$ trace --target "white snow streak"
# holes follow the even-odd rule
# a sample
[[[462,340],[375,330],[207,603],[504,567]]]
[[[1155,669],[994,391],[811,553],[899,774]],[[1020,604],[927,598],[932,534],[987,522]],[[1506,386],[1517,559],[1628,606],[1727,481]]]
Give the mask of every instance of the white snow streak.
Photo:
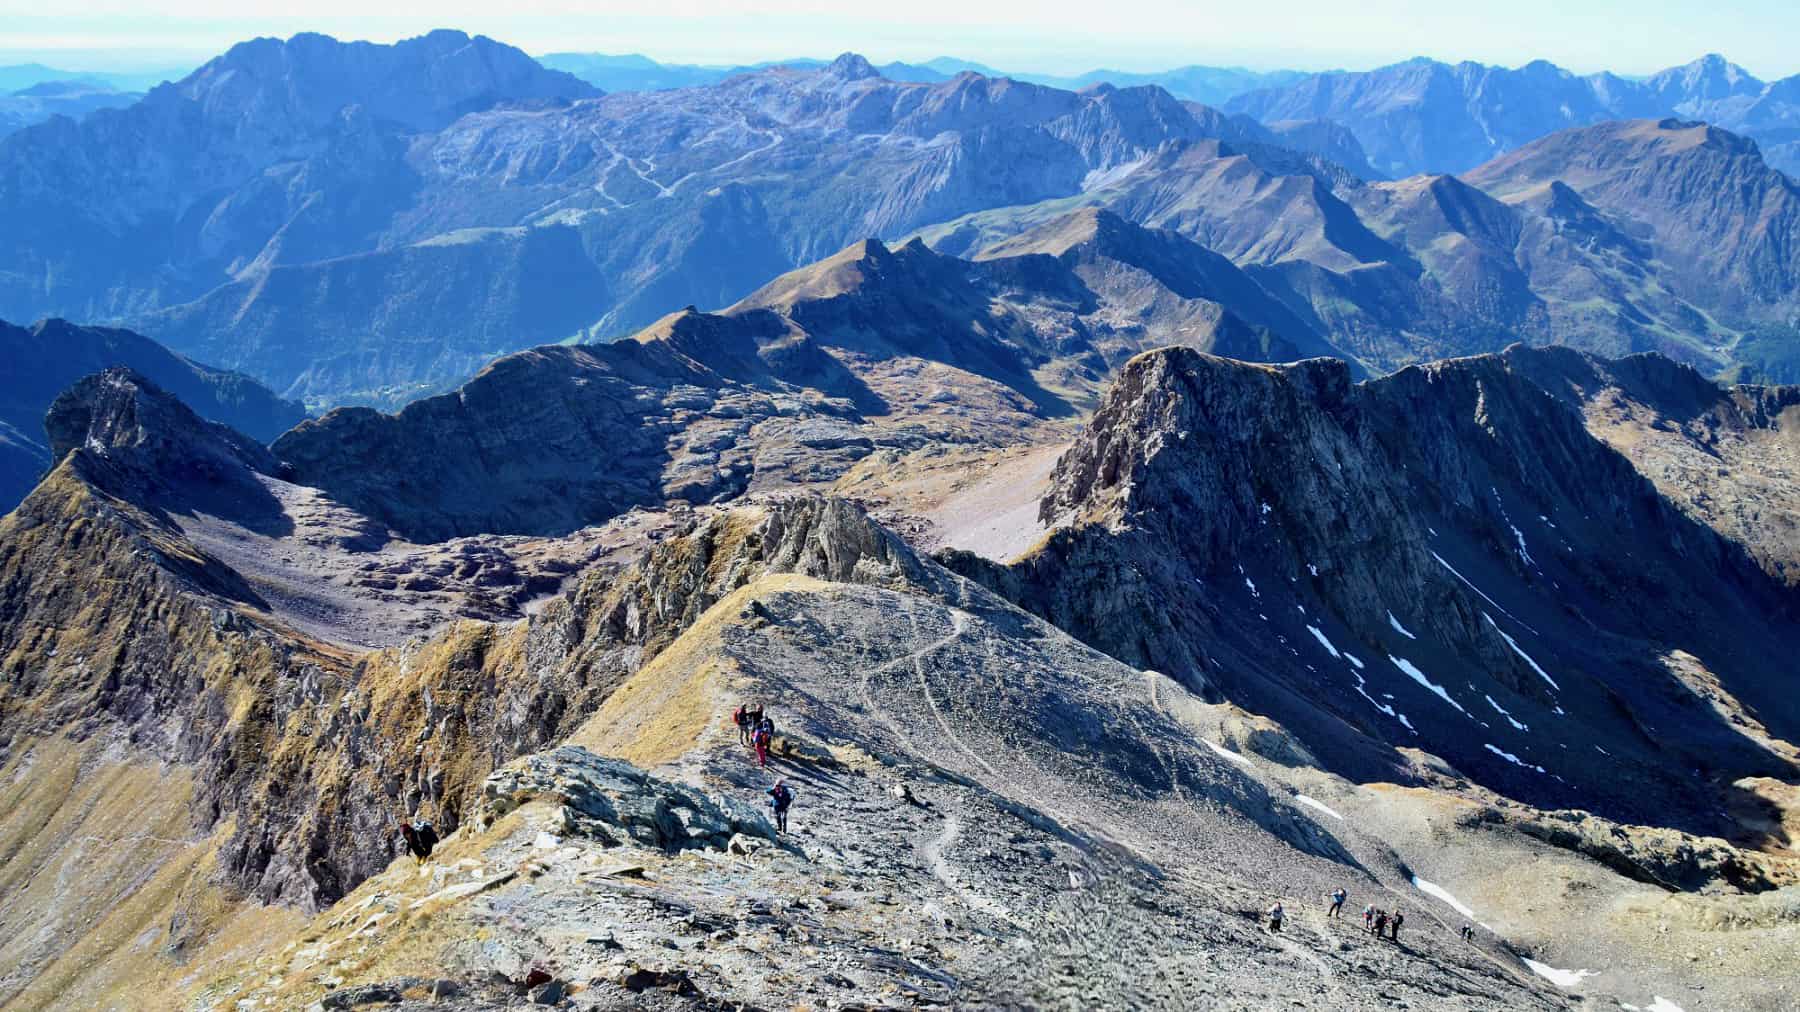
[[[1572,989],[1578,986],[1585,977],[1598,975],[1596,971],[1586,970],[1562,970],[1525,957],[1522,961],[1535,973],[1564,989]]]
[[[1520,767],[1533,770],[1542,774],[1548,773],[1543,767],[1527,763],[1514,754],[1505,751],[1490,743],[1484,743],[1484,747],[1494,754]]]
[[[1484,694],[1484,698],[1494,710],[1503,716],[1517,729],[1523,731],[1529,731],[1529,726],[1516,719],[1503,707],[1491,698],[1493,697]]]
[[[1346,652],[1343,654],[1343,658],[1359,670],[1365,669],[1365,663],[1358,658]]]
[[[1513,615],[1465,577],[1450,564],[1434,551],[1430,552],[1436,560],[1453,575],[1495,608],[1535,634],[1536,630]]]
[[[1253,768],[1253,764],[1244,756],[1234,751],[1222,747],[1208,740],[1202,739],[1211,750],[1230,761],[1237,763],[1247,768]]]
[[[1329,640],[1321,630],[1309,624],[1306,628],[1334,659],[1340,658],[1342,656],[1338,650]]]
[[[1417,636],[1412,633],[1401,624],[1390,610],[1387,615],[1390,626],[1396,631],[1410,639],[1417,640]]]
[[[1345,817],[1320,801],[1305,795],[1295,795],[1295,800],[1299,803],[1313,808],[1341,821]]]
[[[1459,711],[1467,715],[1467,711],[1449,695],[1443,687],[1430,681],[1420,669],[1407,660],[1390,654],[1390,661],[1398,668],[1423,687],[1437,695]]]
[[[1444,902],[1466,917],[1472,919],[1476,917],[1474,911],[1468,907],[1446,890],[1439,886],[1415,875],[1412,879],[1412,884],[1419,890]]]
[[[1501,636],[1518,656],[1525,660],[1536,673],[1555,689],[1560,691],[1560,687],[1535,660],[1522,650],[1513,638],[1497,625],[1491,616],[1484,612],[1484,618]]]

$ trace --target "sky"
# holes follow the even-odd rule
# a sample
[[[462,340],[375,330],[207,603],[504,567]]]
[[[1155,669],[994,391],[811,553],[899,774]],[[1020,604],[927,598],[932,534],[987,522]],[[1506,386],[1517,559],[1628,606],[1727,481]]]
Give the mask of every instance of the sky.
[[[1017,72],[1072,73],[1093,69],[1152,70],[1187,64],[1236,65],[1262,69],[1363,69],[1415,56],[1515,65],[1540,57],[1577,71],[1650,72],[1719,51],[1765,80],[1800,73],[1800,3],[1795,0],[1430,0],[910,0],[878,4],[849,0],[763,0],[751,4],[715,0],[409,0],[372,4],[364,0],[315,0],[304,5],[268,0],[55,0],[0,0],[0,64],[33,60],[74,70],[141,69],[200,62],[245,38],[310,31],[389,43],[440,26],[485,34],[538,54],[554,51],[641,53],[666,62],[733,64],[855,50],[878,62],[954,56]]]

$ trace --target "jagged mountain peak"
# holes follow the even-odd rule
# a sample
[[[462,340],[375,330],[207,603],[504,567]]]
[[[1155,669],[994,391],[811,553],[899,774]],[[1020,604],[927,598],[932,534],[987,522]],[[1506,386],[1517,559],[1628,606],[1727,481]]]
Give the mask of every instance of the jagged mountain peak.
[[[199,103],[207,116],[278,118],[262,126],[267,130],[290,118],[311,127],[331,122],[345,106],[358,106],[377,119],[399,123],[416,130],[437,129],[461,115],[510,100],[598,97],[599,90],[566,73],[546,69],[521,50],[488,38],[451,30],[439,30],[390,44],[338,40],[319,33],[303,33],[284,39],[264,37],[239,44],[182,80],[153,91],[151,101],[165,103],[176,97]]]
[[[1666,69],[1651,76],[1645,82],[1654,92],[1679,94],[1684,101],[1708,101],[1737,96],[1755,95],[1763,90],[1765,84],[1748,71],[1717,53],[1708,53],[1688,63]]]
[[[115,367],[82,379],[56,398],[45,416],[44,425],[53,455],[113,496],[154,502],[164,494],[209,498],[205,488],[239,486],[256,499],[262,499],[252,472],[274,476],[281,467],[267,448],[224,425],[202,419],[177,398],[128,368]]]
[[[845,52],[837,57],[822,70],[825,74],[848,81],[853,81],[881,77],[879,71],[862,55],[852,52]]]

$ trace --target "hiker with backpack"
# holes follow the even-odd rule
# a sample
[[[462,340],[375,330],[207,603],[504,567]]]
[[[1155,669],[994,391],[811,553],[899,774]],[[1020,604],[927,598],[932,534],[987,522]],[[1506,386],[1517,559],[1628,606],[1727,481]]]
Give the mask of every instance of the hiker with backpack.
[[[1403,913],[1396,911],[1393,915],[1390,921],[1390,939],[1398,943],[1400,929],[1404,919]]]
[[[1330,905],[1327,915],[1328,919],[1335,918],[1341,919],[1342,908],[1347,899],[1347,892],[1340,886],[1330,894]]]
[[[769,804],[775,819],[778,831],[787,832],[787,815],[794,798],[793,792],[786,784],[785,780],[778,780],[775,785],[766,792],[770,796]]]
[[[1271,933],[1280,933],[1285,915],[1283,906],[1278,899],[1267,912],[1268,928]]]
[[[772,744],[773,735],[771,730],[766,726],[759,726],[755,731],[752,737],[752,746],[755,752],[760,767],[767,768],[769,750]]]
[[[1374,919],[1374,935],[1378,938],[1384,937],[1386,933],[1389,920],[1389,916],[1387,912],[1382,910],[1377,910]]]
[[[1376,910],[1372,904],[1366,904],[1362,915],[1363,917],[1365,931],[1372,931]]]
[[[426,820],[421,820],[416,823],[401,823],[401,836],[408,850],[414,857],[416,863],[423,863],[428,859],[440,839],[431,822]]]
[[[732,715],[733,722],[737,727],[742,745],[749,745],[752,727],[750,720],[748,705],[740,703]]]

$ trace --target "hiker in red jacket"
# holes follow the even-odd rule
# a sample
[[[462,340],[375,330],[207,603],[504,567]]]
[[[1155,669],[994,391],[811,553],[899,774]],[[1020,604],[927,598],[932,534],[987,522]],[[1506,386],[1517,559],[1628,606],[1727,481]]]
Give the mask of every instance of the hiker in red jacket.
[[[768,754],[772,741],[772,733],[767,727],[759,727],[753,734],[752,743],[760,766],[767,768]]]

